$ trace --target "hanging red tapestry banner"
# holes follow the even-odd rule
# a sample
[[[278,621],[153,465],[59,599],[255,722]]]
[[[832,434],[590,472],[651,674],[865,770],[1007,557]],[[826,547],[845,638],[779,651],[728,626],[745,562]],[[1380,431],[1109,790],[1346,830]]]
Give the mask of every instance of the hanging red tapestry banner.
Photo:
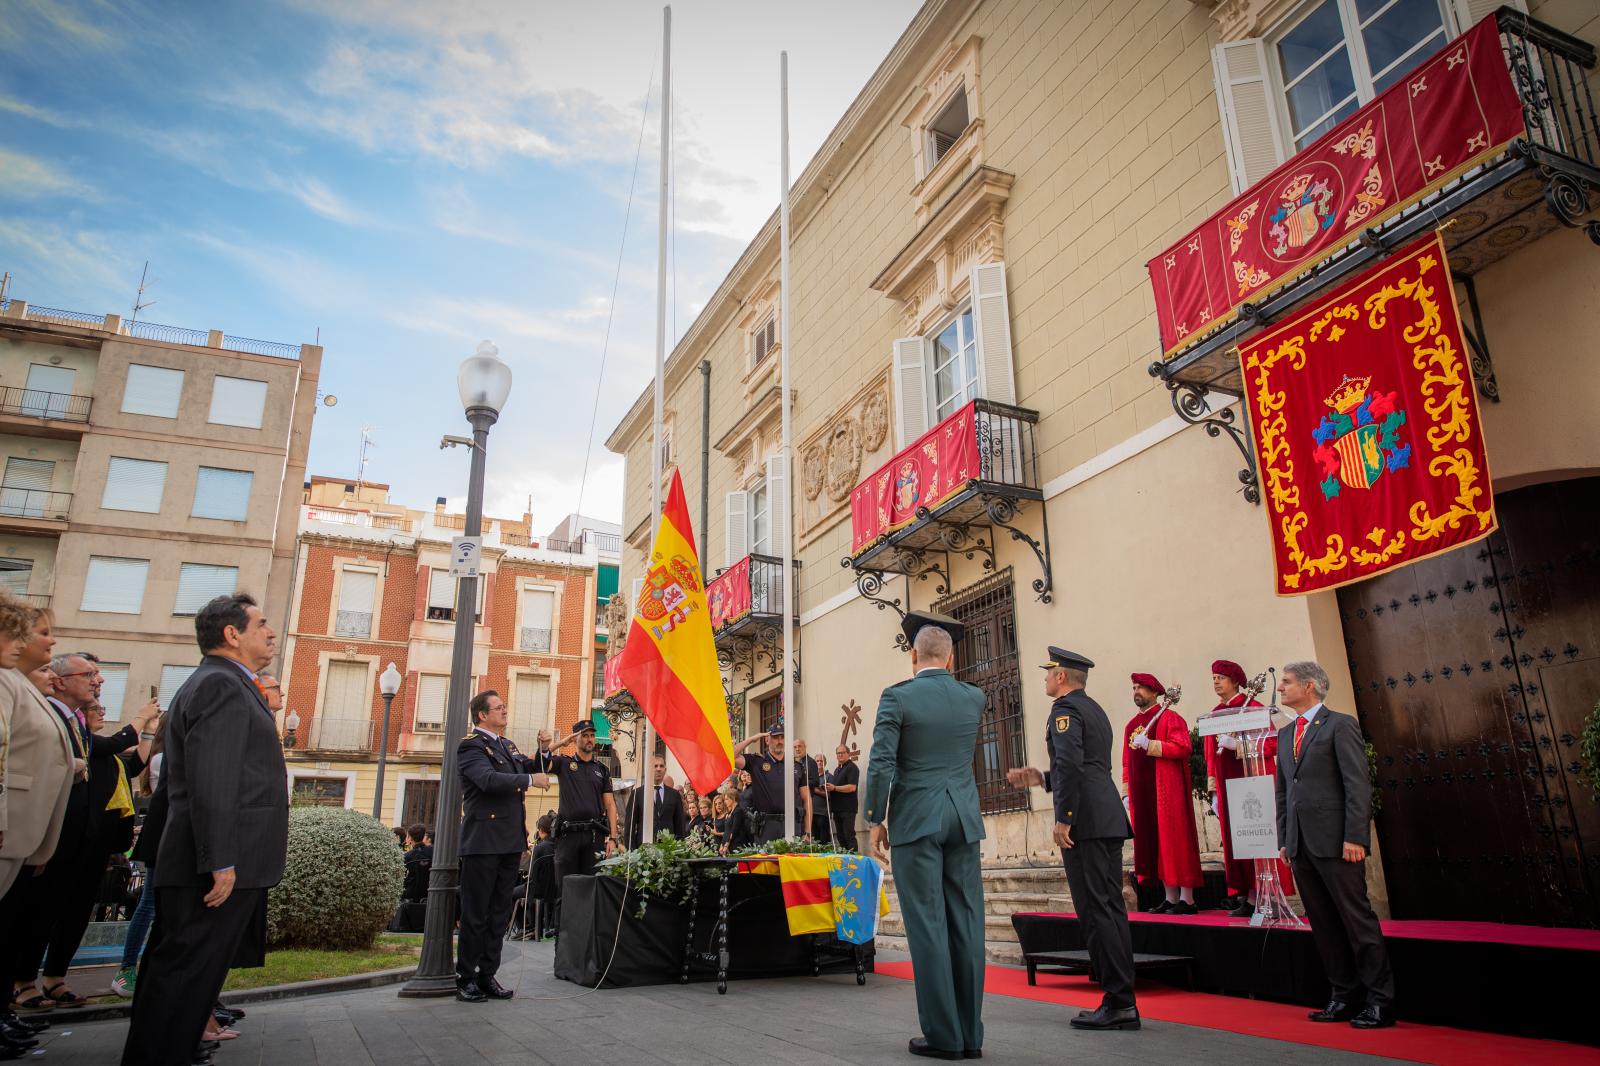
[[[745,556],[708,584],[706,590],[711,623],[714,633],[743,618],[752,611],[750,556]]]
[[[1245,398],[1273,542],[1277,595],[1299,595],[1357,581],[1482,538],[1496,529],[1489,473],[1472,379],[1443,243],[1435,231],[1296,316],[1239,346]]]
[[[974,402],[968,402],[900,452],[874,474],[851,490],[852,555],[857,556],[891,533],[913,522],[919,509],[936,507],[981,477]]]
[[[1264,298],[1327,254],[1495,153],[1526,131],[1521,101],[1512,85],[1495,18],[1490,16],[1239,196],[1149,263],[1163,351],[1168,355],[1204,330],[1232,319],[1242,302]]]

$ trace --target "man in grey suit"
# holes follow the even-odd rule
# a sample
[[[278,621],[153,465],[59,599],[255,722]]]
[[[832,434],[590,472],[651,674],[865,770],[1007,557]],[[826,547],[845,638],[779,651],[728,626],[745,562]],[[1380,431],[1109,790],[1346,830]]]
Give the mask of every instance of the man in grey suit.
[[[910,1053],[940,1059],[981,1058],[983,1031],[981,1013],[985,966],[984,921],[979,843],[984,835],[973,766],[978,729],[987,700],[982,690],[953,678],[954,645],[965,631],[958,621],[938,614],[913,612],[905,617],[902,629],[912,641],[912,678],[885,689],[880,700],[867,772],[865,819],[870,828],[872,853],[884,862],[892,859],[897,895],[915,972],[915,989],[922,1036],[909,1040]]]
[[[1371,789],[1365,743],[1356,718],[1330,710],[1323,703],[1330,685],[1326,671],[1316,662],[1286,663],[1278,688],[1283,704],[1298,713],[1296,719],[1279,732],[1275,788],[1278,839],[1283,860],[1292,864],[1295,880],[1332,990],[1329,1006],[1308,1015],[1315,1022],[1349,1021],[1354,1028],[1370,1029],[1393,1026],[1394,983],[1382,931],[1367,896],[1364,865],[1370,843]]]
[[[215,598],[201,608],[194,623],[203,661],[173,697],[167,716],[163,778],[169,806],[154,875],[157,903],[155,926],[139,974],[122,1066],[184,1066],[207,1059],[197,1048],[241,938],[285,867],[288,813],[287,774],[274,718],[255,679],[274,657],[275,634],[250,595],[236,594]]]

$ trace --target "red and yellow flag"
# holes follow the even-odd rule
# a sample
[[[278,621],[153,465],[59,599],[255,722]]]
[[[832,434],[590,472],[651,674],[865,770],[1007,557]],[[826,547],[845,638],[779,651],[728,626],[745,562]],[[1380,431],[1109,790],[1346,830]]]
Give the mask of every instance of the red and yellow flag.
[[[617,672],[699,794],[711,794],[732,772],[734,759],[725,698],[704,591],[704,585],[680,474],[674,471],[661,520]]]

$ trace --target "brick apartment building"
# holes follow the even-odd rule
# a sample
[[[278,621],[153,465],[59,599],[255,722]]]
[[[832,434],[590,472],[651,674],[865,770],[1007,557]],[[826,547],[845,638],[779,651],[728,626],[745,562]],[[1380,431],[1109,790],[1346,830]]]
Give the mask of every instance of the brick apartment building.
[[[286,697],[283,725],[293,794],[302,801],[373,810],[379,751],[384,749],[383,703],[377,678],[392,661],[404,679],[389,716],[382,818],[389,824],[433,823],[443,751],[455,738],[444,735],[457,586],[448,576],[449,538],[460,534],[464,517],[446,512],[441,498],[433,511],[412,510],[388,502],[386,486],[315,476],[304,487],[289,630],[283,650]],[[510,737],[524,750],[534,749],[538,730],[567,731],[590,707],[594,668],[597,552],[592,540],[569,542],[531,535],[527,515],[517,520],[487,517],[474,649],[472,690],[496,689],[511,706]],[[555,791],[530,795],[530,812],[554,806]]]

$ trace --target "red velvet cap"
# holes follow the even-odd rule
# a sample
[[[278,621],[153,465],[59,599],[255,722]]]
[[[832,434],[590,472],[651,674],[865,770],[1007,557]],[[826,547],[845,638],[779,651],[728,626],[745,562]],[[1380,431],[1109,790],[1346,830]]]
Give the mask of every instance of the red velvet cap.
[[[1131,682],[1136,685],[1141,685],[1154,691],[1159,695],[1165,695],[1166,691],[1164,687],[1156,677],[1147,673],[1132,673]]]
[[[1219,659],[1213,662],[1212,667],[1213,674],[1226,677],[1234,681],[1236,685],[1242,687],[1247,684],[1247,676],[1240,665],[1232,661]]]

